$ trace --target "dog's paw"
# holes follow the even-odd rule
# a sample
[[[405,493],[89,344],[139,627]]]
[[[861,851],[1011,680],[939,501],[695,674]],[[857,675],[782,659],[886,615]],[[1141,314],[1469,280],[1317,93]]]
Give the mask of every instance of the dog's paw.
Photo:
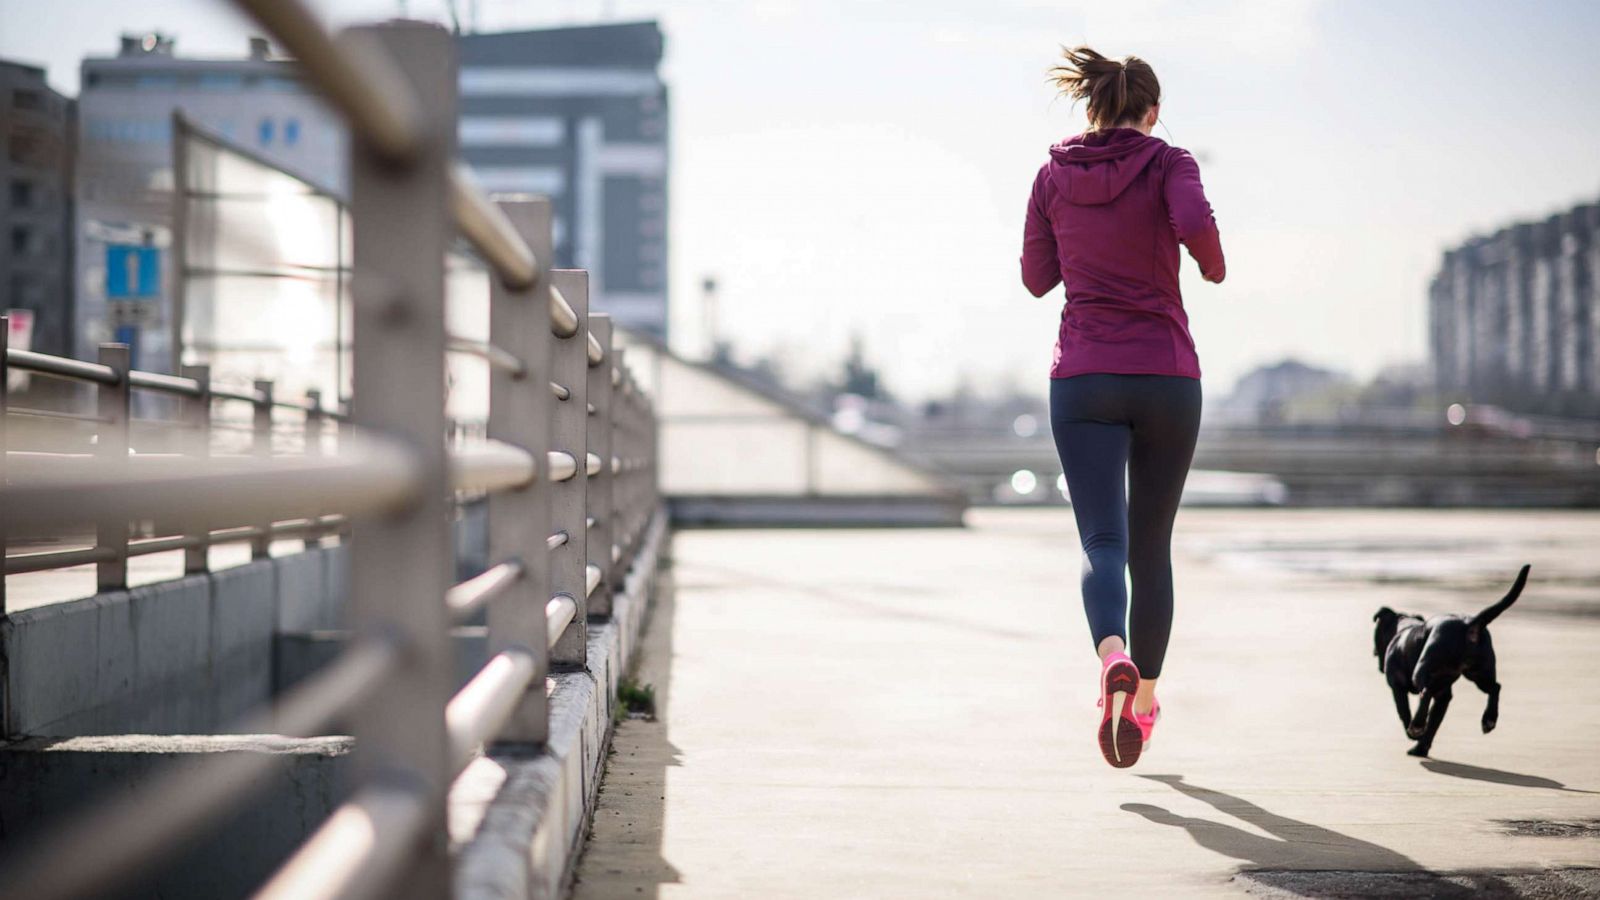
[[[1493,731],[1497,724],[1497,720],[1488,718],[1484,718],[1481,723],[1483,733],[1487,734]]]
[[[1413,725],[1406,728],[1406,734],[1408,738],[1415,740],[1419,739],[1426,733],[1426,726],[1417,726]]]
[[[1417,745],[1406,752],[1408,756],[1428,758],[1430,748],[1424,747],[1420,745]]]

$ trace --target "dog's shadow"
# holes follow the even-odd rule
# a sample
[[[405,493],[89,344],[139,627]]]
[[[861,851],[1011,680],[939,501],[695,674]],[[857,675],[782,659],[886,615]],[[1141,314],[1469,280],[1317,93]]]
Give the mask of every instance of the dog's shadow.
[[[1431,772],[1448,776],[1497,784],[1544,789],[1584,794],[1600,794],[1600,791],[1587,790],[1570,787],[1554,779],[1473,765],[1428,758],[1421,761],[1421,765]]]
[[[1273,870],[1295,869],[1423,872],[1421,864],[1394,850],[1313,824],[1278,815],[1240,797],[1189,784],[1179,775],[1146,775],[1141,777],[1165,784],[1187,796],[1207,804],[1219,812],[1264,831],[1268,836],[1215,820],[1178,815],[1154,804],[1126,803],[1120,807],[1158,824],[1184,828],[1197,845],[1219,854],[1232,857],[1259,868]]]

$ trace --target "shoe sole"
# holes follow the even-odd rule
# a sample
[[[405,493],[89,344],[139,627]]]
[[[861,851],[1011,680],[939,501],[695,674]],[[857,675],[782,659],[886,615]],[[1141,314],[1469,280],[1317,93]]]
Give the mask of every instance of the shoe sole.
[[[1116,768],[1130,768],[1136,763],[1143,749],[1143,736],[1138,724],[1133,718],[1132,703],[1139,684],[1139,677],[1136,667],[1129,661],[1118,661],[1108,668],[1103,677],[1103,694],[1104,706],[1110,712],[1099,725],[1098,738],[1101,751],[1107,763]]]

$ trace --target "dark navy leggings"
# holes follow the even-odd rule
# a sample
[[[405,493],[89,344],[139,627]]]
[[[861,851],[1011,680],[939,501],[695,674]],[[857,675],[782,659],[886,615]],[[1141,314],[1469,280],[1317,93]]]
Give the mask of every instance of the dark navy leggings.
[[[1050,401],[1053,434],[1064,471],[1083,550],[1081,590],[1094,645],[1113,634],[1123,638],[1141,674],[1150,679],[1160,675],[1170,634],[1173,611],[1173,583],[1170,554],[1173,524],[1194,451],[1201,413],[1201,386],[1198,379],[1153,375],[1088,374],[1052,380]],[[1131,610],[1123,570],[1130,572],[1132,588]]]

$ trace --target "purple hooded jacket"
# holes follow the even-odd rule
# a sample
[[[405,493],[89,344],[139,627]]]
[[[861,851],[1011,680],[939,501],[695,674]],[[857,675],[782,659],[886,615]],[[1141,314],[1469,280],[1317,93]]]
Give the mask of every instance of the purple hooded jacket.
[[[1154,374],[1200,378],[1200,368],[1179,289],[1179,242],[1186,246],[1207,280],[1221,283],[1226,271],[1218,230],[1192,155],[1133,129],[1120,128],[1077,135],[1052,148],[1035,181],[1028,206],[1021,263],[1023,284],[1039,298],[1064,281],[1067,293],[1050,377],[1064,378],[1087,373]]]

